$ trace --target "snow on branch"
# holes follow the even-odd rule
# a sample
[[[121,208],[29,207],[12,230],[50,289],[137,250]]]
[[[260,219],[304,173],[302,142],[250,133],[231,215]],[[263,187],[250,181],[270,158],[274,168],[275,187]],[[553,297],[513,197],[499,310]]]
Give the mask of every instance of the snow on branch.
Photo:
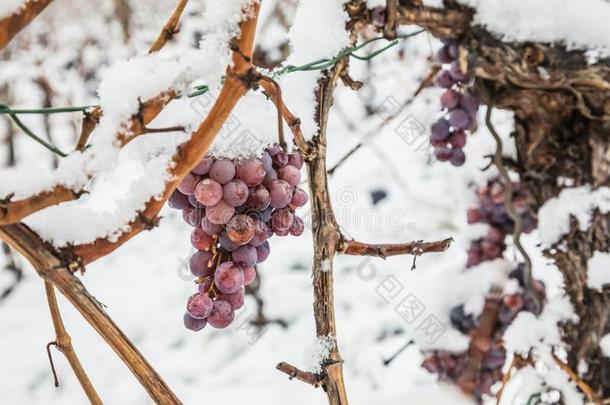
[[[37,17],[53,0],[25,0],[3,0],[0,6],[0,49],[4,48],[13,38],[17,34]]]

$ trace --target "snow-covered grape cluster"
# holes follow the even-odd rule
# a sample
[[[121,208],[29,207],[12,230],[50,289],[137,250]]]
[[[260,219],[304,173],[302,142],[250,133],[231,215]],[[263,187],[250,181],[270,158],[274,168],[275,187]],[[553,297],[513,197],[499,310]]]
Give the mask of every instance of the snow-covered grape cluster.
[[[444,66],[436,77],[435,84],[440,87],[446,89],[441,97],[441,105],[443,109],[443,115],[431,127],[431,134],[430,141],[434,149],[434,155],[438,161],[449,161],[455,166],[461,166],[465,161],[465,155],[462,149],[466,143],[466,131],[474,129],[476,125],[476,116],[479,106],[479,98],[469,93],[467,88],[471,86],[472,79],[461,68],[459,60],[459,43],[454,39],[446,39],[437,53],[437,58]]]
[[[502,337],[506,329],[521,310],[535,312],[537,308],[536,299],[526,290],[523,265],[519,265],[508,275],[509,279],[515,280],[518,287],[510,293],[503,296],[490,340],[485,349],[484,355],[474,380],[473,394],[480,403],[484,394],[489,394],[491,386],[502,378],[502,370],[506,357],[506,352],[502,343]],[[467,267],[475,266],[484,261],[497,259],[503,256],[506,236],[513,232],[514,224],[505,206],[505,188],[496,176],[491,179],[477,191],[478,204],[468,210],[467,217],[469,223],[487,223],[490,227],[486,236],[473,242],[468,252]],[[459,353],[446,351],[433,351],[426,354],[422,367],[438,375],[440,379],[460,384],[460,380],[470,359],[469,351]],[[512,183],[512,203],[522,220],[524,232],[531,232],[537,224],[527,208],[527,196],[519,183]],[[479,325],[480,319],[465,311],[464,305],[458,305],[452,309],[449,316],[452,324],[458,330],[472,338]],[[539,298],[545,299],[545,290],[542,282],[534,280],[533,287],[537,290]]]
[[[206,325],[221,329],[226,327],[234,320],[234,311],[242,307],[244,302],[244,286],[253,282],[256,276],[255,264],[265,261],[271,251],[267,240],[272,236],[301,235],[304,229],[303,220],[295,214],[295,209],[306,204],[308,197],[305,191],[299,187],[303,160],[299,152],[289,154],[276,144],[265,149],[261,156],[237,161],[221,158],[205,157],[183,180],[169,199],[169,206],[182,210],[183,219],[192,226],[191,243],[197,251],[190,257],[190,271],[197,278],[198,290],[188,300],[183,322],[188,329],[196,331],[203,329]]]
[[[532,312],[536,310],[535,300],[525,291],[523,267],[521,265],[509,274],[509,278],[518,281],[519,287],[517,291],[503,296],[501,301],[498,316],[488,346],[480,349],[485,351],[474,381],[473,394],[480,404],[483,399],[483,395],[489,395],[491,387],[497,382],[501,381],[503,374],[502,369],[506,359],[506,351],[503,346],[502,337],[507,328],[521,311],[528,311]],[[427,370],[438,375],[439,379],[459,384],[460,380],[468,363],[471,359],[468,351],[457,353],[446,351],[435,351],[428,354],[421,366]],[[476,318],[471,314],[465,312],[463,304],[451,309],[450,318],[452,325],[463,333],[473,338],[479,324],[480,319]],[[542,298],[546,295],[543,283],[536,280],[534,286]]]
[[[479,223],[489,224],[490,227],[485,237],[473,241],[468,252],[467,267],[475,266],[486,260],[493,260],[501,257],[505,248],[504,240],[508,234],[512,234],[514,227],[514,223],[507,210],[505,203],[505,189],[498,177],[494,177],[488,181],[486,185],[480,188],[477,193],[477,205],[469,209],[467,213],[468,224]],[[535,229],[537,223],[530,213],[527,204],[527,196],[519,183],[512,183],[512,203],[516,212],[521,218],[524,233],[529,233]]]

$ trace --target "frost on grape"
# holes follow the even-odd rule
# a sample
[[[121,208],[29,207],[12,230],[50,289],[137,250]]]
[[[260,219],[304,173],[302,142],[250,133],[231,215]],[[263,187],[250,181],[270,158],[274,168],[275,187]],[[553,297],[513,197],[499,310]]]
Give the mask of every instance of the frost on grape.
[[[317,373],[321,373],[323,364],[327,359],[333,346],[335,340],[333,336],[318,336],[310,346],[304,351],[304,367],[306,371]]]

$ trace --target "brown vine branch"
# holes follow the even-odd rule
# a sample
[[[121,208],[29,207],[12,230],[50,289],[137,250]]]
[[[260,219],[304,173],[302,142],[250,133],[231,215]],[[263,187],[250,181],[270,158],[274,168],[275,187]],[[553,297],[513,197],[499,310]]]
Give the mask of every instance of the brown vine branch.
[[[178,32],[178,25],[182,14],[189,0],[179,0],[172,14],[169,19],[164,26],[162,30],[157,38],[151,46],[148,53],[154,53],[161,49],[168,41],[172,39],[174,35]]]
[[[158,214],[165,202],[180,182],[200,160],[204,155],[239,99],[247,92],[251,85],[247,79],[252,66],[250,62],[253,50],[253,44],[259,8],[259,3],[255,2],[252,6],[252,11],[250,17],[240,24],[241,33],[233,55],[233,65],[229,68],[221,91],[214,105],[205,119],[200,126],[186,143],[180,146],[173,159],[174,164],[170,171],[173,176],[172,180],[167,183],[161,198],[151,198],[146,204],[144,208],[129,225],[129,230],[120,235],[116,240],[110,240],[106,238],[99,238],[94,242],[73,247],[73,253],[80,258],[83,264],[89,263],[112,252],[143,230],[150,229],[158,222]]]
[[[485,300],[485,304],[481,314],[479,324],[472,334],[468,351],[469,356],[463,370],[458,379],[458,386],[466,393],[471,394],[475,391],[477,377],[482,361],[491,347],[491,337],[498,319],[498,315],[501,304],[501,295],[502,289],[494,286],[489,292]]]
[[[0,49],[3,49],[17,34],[34,20],[53,0],[27,0],[16,12],[0,20]]]
[[[53,190],[43,192],[28,198],[21,200],[12,201],[12,197],[8,196],[4,200],[0,199],[0,225],[5,224],[9,224],[18,222],[23,218],[35,212],[56,204],[78,198],[79,194],[63,186],[56,186]]]
[[[319,376],[313,373],[309,372],[303,371],[292,365],[285,362],[281,362],[277,364],[276,369],[288,375],[291,380],[295,378],[300,381],[304,382],[313,386],[317,388],[320,384],[320,380]]]
[[[391,256],[400,255],[410,255],[419,256],[426,253],[441,252],[446,251],[454,240],[451,238],[441,240],[432,242],[416,241],[399,244],[374,244],[364,243],[353,240],[342,240],[339,252],[346,255],[366,256],[379,257],[384,259]]]
[[[434,35],[440,37],[459,37],[468,29],[472,18],[471,12],[467,9],[452,9],[425,7],[417,7],[410,5],[399,5],[397,9],[397,24],[404,25],[415,24],[427,29]]]
[[[574,382],[585,395],[589,403],[596,405],[602,405],[603,401],[599,398],[591,387],[582,379],[566,364],[562,361],[552,352],[552,357],[555,362]]]
[[[396,30],[397,14],[398,0],[386,0],[385,16],[384,33],[385,38],[391,40],[395,39],[397,34]]]
[[[53,285],[49,282],[45,280],[45,290],[50,311],[56,335],[56,339],[52,343],[64,354],[89,400],[94,405],[101,405],[102,402],[80,362],[74,349],[71,343],[71,337],[67,332],[63,323],[56,297]],[[47,349],[55,381],[56,388],[58,385],[57,375],[54,368],[49,348],[47,345]]]
[[[58,252],[39,238],[36,234],[23,224],[12,224],[10,225],[0,225],[0,238],[4,240],[13,248],[20,253],[30,262],[41,278],[50,283],[60,291],[109,345],[127,366],[156,403],[163,404],[180,404],[179,400],[167,385],[136,348],[110,318],[97,301],[86,289],[79,279],[73,274],[71,268],[75,267],[73,263],[69,262]]]

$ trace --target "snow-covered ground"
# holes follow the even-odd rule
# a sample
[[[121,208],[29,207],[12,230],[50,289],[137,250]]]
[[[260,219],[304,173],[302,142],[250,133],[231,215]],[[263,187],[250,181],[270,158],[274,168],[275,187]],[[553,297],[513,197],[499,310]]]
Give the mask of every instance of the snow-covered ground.
[[[434,377],[419,367],[422,358],[417,344],[410,347],[387,367],[382,363],[413,337],[420,347],[431,346],[463,350],[468,340],[449,325],[448,309],[462,302],[475,313],[482,308],[484,293],[507,269],[506,261],[497,261],[463,273],[469,240],[485,229],[466,225],[465,209],[474,202],[474,187],[494,174],[493,169],[482,172],[496,144],[484,127],[468,137],[466,164],[459,168],[433,161],[428,141],[429,126],[438,117],[440,89],[426,89],[399,116],[381,130],[375,130],[383,118],[408,99],[428,73],[430,58],[440,44],[424,33],[375,58],[370,65],[374,74],[369,77],[365,63],[353,59],[350,70],[354,78],[367,80],[359,93],[339,87],[328,130],[329,167],[362,139],[367,143],[338,169],[330,180],[335,213],[346,235],[367,242],[399,242],[419,239],[432,240],[453,237],[456,241],[447,253],[426,255],[417,259],[417,270],[411,271],[412,257],[394,257],[387,260],[339,256],[335,263],[335,287],[338,343],[344,360],[345,377],[351,404],[471,404],[454,387],[438,384]],[[181,323],[185,300],[194,289],[187,265],[190,252],[189,229],[176,211],[165,209],[160,227],[136,237],[111,255],[92,264],[82,278],[86,286],[186,404],[284,404],[326,404],[324,391],[288,378],[274,368],[282,360],[300,367],[310,366],[315,333],[312,309],[311,267],[312,245],[308,229],[302,237],[273,238],[270,258],[259,267],[266,317],[287,321],[287,329],[272,323],[257,336],[245,322],[256,313],[256,304],[249,296],[235,323],[227,330],[219,331],[208,328],[199,333],[188,332]],[[24,280],[0,307],[0,404],[81,404],[87,401],[61,353],[53,351],[61,387],[54,388],[44,346],[54,338],[41,280],[26,266]],[[62,297],[62,315],[84,366],[106,404],[146,404],[152,402],[128,370]],[[258,94],[242,101],[233,114],[241,127],[264,139],[276,123],[275,109]],[[536,233],[525,238],[526,248],[533,257],[535,275],[545,281],[550,297],[559,294],[561,283],[555,268],[544,260],[538,250]],[[285,87],[286,103],[305,119],[309,104],[298,101],[300,83],[305,88],[312,83],[312,74],[295,72],[279,82]],[[417,329],[422,319],[435,316],[446,329],[432,343]],[[405,320],[399,306],[410,296],[425,305],[420,319]],[[510,155],[511,115],[495,110],[494,119],[498,130],[504,137]],[[36,156],[36,145],[19,139],[20,157]],[[373,205],[371,192],[385,190],[387,197]],[[130,190],[111,183],[113,192],[129,195]],[[378,111],[367,116],[365,105]],[[397,56],[400,47],[406,57],[401,61]],[[308,224],[307,205],[301,211]],[[506,260],[515,260],[510,248]]]

